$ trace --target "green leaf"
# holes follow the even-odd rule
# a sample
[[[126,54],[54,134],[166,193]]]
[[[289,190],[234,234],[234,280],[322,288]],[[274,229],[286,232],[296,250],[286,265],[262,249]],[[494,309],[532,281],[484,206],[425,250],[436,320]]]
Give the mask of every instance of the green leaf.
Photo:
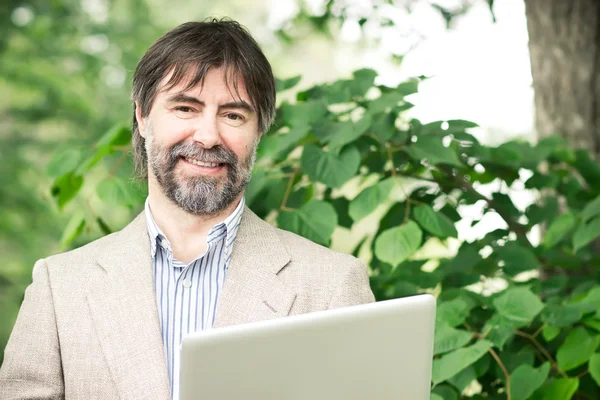
[[[595,353],[597,354],[592,355],[589,361],[588,367],[590,372],[590,374],[598,386],[600,386],[600,353]]]
[[[542,200],[543,204],[541,205],[535,203],[528,207],[526,212],[526,216],[531,226],[536,225],[540,223],[551,219],[559,213],[559,205],[557,199],[553,197],[548,196]]]
[[[60,242],[61,246],[63,249],[67,247],[76,238],[80,235],[86,225],[85,216],[81,210],[77,210],[71,217],[64,230]]]
[[[353,142],[365,132],[369,127],[371,123],[371,118],[369,115],[365,115],[362,119],[355,123],[348,121],[337,123],[338,129],[330,133],[329,138],[329,145],[331,149],[338,149],[349,143]]]
[[[596,217],[587,223],[582,222],[577,229],[573,237],[573,245],[574,251],[577,251],[585,246],[600,236],[600,217]]]
[[[444,146],[441,138],[435,137],[419,137],[417,142],[413,144],[406,149],[410,157],[417,161],[427,160],[430,163],[435,165],[440,164],[447,164],[457,166],[461,166],[461,163],[456,153],[450,148]]]
[[[458,119],[454,119],[456,120],[448,120],[446,121],[448,125],[447,131],[454,133],[455,132],[460,132],[465,130],[468,129],[479,127],[480,126],[476,123],[471,121]]]
[[[403,101],[403,95],[394,91],[389,93],[385,93],[380,96],[369,103],[368,106],[369,113],[373,115],[393,108],[397,106],[399,102]]]
[[[314,198],[314,184],[308,184],[310,185],[300,187],[297,189],[292,191],[288,198],[286,205],[289,208],[297,209],[302,207],[305,204]]]
[[[347,198],[343,197],[332,199],[328,201],[334,206],[338,218],[338,222],[339,226],[350,229],[353,225],[353,221],[349,215],[348,211],[350,202]]]
[[[396,91],[400,93],[404,96],[407,96],[413,94],[418,93],[419,83],[420,82],[416,80],[412,80],[410,81],[402,82],[396,87]]]
[[[561,305],[553,304],[546,307],[542,314],[542,320],[549,325],[557,327],[566,327],[574,324],[582,318],[582,313],[580,308],[576,305],[571,304],[567,305]]]
[[[297,127],[292,127],[287,133],[278,133],[265,135],[261,141],[257,151],[258,156],[263,159],[268,158],[272,160],[277,160],[286,158],[290,151],[297,147],[299,143],[309,132],[309,128],[302,125]]]
[[[53,197],[55,197],[58,205],[61,209],[69,202],[75,197],[80,190],[83,184],[83,177],[72,173],[68,173],[58,178],[53,184],[51,188],[51,193]]]
[[[135,201],[130,191],[130,182],[126,182],[122,179],[117,177],[111,177],[99,183],[96,188],[96,193],[100,199],[110,205],[125,206],[130,206],[135,204]]]
[[[532,293],[529,289],[519,287],[506,290],[502,295],[493,300],[493,303],[499,313],[510,320],[525,325],[531,322],[539,313],[544,307],[544,305],[536,295]]]
[[[494,203],[494,207],[500,212],[505,214],[512,218],[517,219],[520,217],[521,213],[516,207],[513,202],[511,198],[507,194],[496,192],[492,193],[492,199]]]
[[[327,115],[327,103],[322,100],[312,100],[310,101],[302,102],[292,105],[288,103],[283,103],[280,107],[280,115],[286,125],[290,125],[293,127],[308,126],[312,126],[315,122],[320,121]]]
[[[550,188],[555,189],[560,182],[559,176],[555,175],[546,175],[538,173],[534,173],[525,183],[525,188],[530,189],[536,189],[541,190],[545,188]]]
[[[296,233],[308,239],[320,244],[327,245],[334,230],[337,224],[337,216],[335,210],[331,204],[327,202],[319,200],[311,200],[299,209],[291,211],[281,211],[277,218],[278,226],[282,229]]]
[[[580,174],[587,182],[592,188],[598,189],[600,180],[600,166],[596,160],[592,159],[591,154],[589,149],[580,149],[576,151],[576,159],[575,166]]]
[[[507,349],[498,354],[501,360],[509,374],[513,372],[521,365],[527,365],[532,366],[534,365],[535,355],[533,350],[527,346],[522,347],[516,351],[512,350],[513,346]],[[505,377],[498,363],[494,362],[494,368],[498,377],[502,382],[506,382]]]
[[[448,384],[439,384],[441,385],[436,385],[433,389],[432,394],[435,394],[439,396],[444,400],[459,400],[459,395],[455,388]]]
[[[396,227],[402,224],[405,218],[406,214],[406,202],[400,203],[395,203],[388,211],[381,220],[379,226],[379,230],[382,231],[392,228]]]
[[[374,81],[377,75],[377,72],[371,69],[360,69],[353,72],[353,78],[348,84],[352,96],[358,96],[363,97],[370,88],[374,85]]]
[[[61,152],[55,153],[49,162],[47,166],[47,175],[50,177],[58,177],[73,171],[77,168],[83,157],[82,151],[78,149],[72,149],[72,148]]]
[[[521,150],[512,145],[507,142],[495,148],[490,148],[489,157],[490,158],[486,160],[506,167],[513,168],[518,168],[523,160],[523,156],[519,150]]]
[[[555,339],[560,333],[560,328],[554,326],[546,325],[543,329],[542,334],[546,342],[549,342]]]
[[[474,344],[474,345],[459,349],[445,355],[440,358],[433,361],[432,377],[432,381],[434,385],[449,379],[454,376],[465,368],[471,365],[487,353],[488,350],[492,347],[491,343],[485,340],[481,340]]]
[[[454,386],[459,392],[463,392],[468,386],[472,382],[477,378],[475,370],[474,365],[470,365],[448,380],[448,382]]]
[[[464,346],[473,338],[473,333],[464,330],[456,329],[442,322],[436,324],[434,343],[434,355],[437,355],[455,350]]]
[[[582,304],[588,305],[590,307],[584,307],[591,310],[600,309],[600,286],[595,287],[591,288],[584,298],[583,298],[576,303],[577,305]]]
[[[458,233],[453,222],[446,216],[440,212],[434,211],[432,207],[426,204],[415,207],[413,210],[413,214],[416,221],[420,224],[423,229],[440,238],[452,237],[456,238],[458,237]]]
[[[294,77],[286,79],[280,80],[282,79],[275,79],[276,85],[276,92],[279,93],[294,87],[295,86],[299,83],[302,77],[303,76],[299,75]]]
[[[394,186],[394,178],[387,178],[365,189],[361,192],[350,202],[349,211],[349,215],[355,222],[360,220],[374,211],[377,207],[385,202],[389,196]]]
[[[244,195],[247,205],[253,205],[254,201],[258,199],[258,195],[263,191],[267,182],[267,175],[265,169],[257,166],[253,169],[252,173],[252,177],[245,190]]]
[[[468,316],[471,308],[467,302],[462,298],[456,298],[452,300],[439,303],[437,307],[436,316],[437,323],[442,323],[452,327],[462,324]]]
[[[501,350],[503,349],[507,341],[514,337],[514,332],[518,324],[511,320],[497,313],[496,313],[486,322],[481,331],[482,334],[487,334],[486,338]]]
[[[389,229],[381,233],[376,240],[375,245],[375,254],[377,258],[394,266],[396,266],[409,257],[420,247],[422,239],[422,232],[418,225],[413,221],[410,221],[398,227]]]
[[[460,273],[471,273],[474,266],[482,260],[478,246],[465,242],[464,242],[459,249],[456,255],[451,259],[442,259],[437,269],[445,274]]]
[[[527,248],[515,242],[508,242],[506,245],[499,249],[497,253],[500,260],[504,261],[503,271],[509,275],[514,276],[521,272],[533,270],[539,268],[541,264],[534,253]]]
[[[586,318],[582,320],[582,323],[586,326],[595,330],[598,332],[600,332],[600,320],[598,319],[590,318]]]
[[[544,138],[539,141],[535,146],[535,153],[538,154],[539,160],[546,160],[552,153],[561,149],[566,146],[565,138],[561,136],[557,135],[553,135]]]
[[[587,362],[600,343],[600,336],[591,336],[584,327],[579,326],[573,329],[568,335],[564,342],[559,348],[557,352],[556,358],[558,365],[564,372],[575,368]]]
[[[586,205],[582,211],[581,215],[583,223],[584,222],[586,222],[600,214],[600,195]]]
[[[100,217],[96,217],[96,221],[101,230],[104,235],[109,235],[109,234],[113,233],[113,231],[104,220]]]
[[[352,101],[352,95],[349,83],[351,81],[344,80],[340,80],[332,83],[328,85],[321,86],[322,96],[328,105],[335,104],[348,103]]]
[[[338,188],[354,176],[358,169],[360,164],[360,154],[355,146],[348,146],[342,150],[339,156],[326,152],[311,144],[304,147],[301,159],[301,164],[310,179],[321,182],[332,188]]]
[[[577,390],[579,386],[579,378],[562,378],[553,381],[550,385],[546,386],[543,390],[543,395],[542,400],[570,400]]]
[[[372,121],[371,132],[383,141],[387,141],[391,139],[396,134],[397,130],[395,125],[396,117],[393,113],[387,113],[385,114],[379,114],[372,117]]]
[[[132,132],[130,127],[122,125],[117,125],[104,134],[99,140],[96,144],[95,147],[100,150],[104,148],[111,150],[115,146],[124,146],[129,144],[131,140],[132,136]]]
[[[547,248],[551,248],[560,242],[574,227],[576,223],[576,219],[573,214],[569,213],[565,213],[555,218],[550,225],[544,236],[542,244]]]
[[[533,368],[532,366],[525,364],[519,366],[510,374],[511,390],[511,398],[514,400],[523,400],[527,399],[539,388],[540,388],[547,378],[550,370],[550,362],[546,362],[538,368]]]
[[[441,396],[437,394],[432,392],[430,395],[430,400],[443,400],[445,399]]]

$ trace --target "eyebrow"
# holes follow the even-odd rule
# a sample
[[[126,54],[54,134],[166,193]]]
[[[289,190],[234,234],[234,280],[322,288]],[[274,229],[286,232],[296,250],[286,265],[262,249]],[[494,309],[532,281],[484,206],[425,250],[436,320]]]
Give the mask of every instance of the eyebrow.
[[[204,107],[205,103],[204,102],[195,97],[187,95],[182,93],[178,93],[168,98],[166,102],[173,103],[186,103],[199,105]],[[219,105],[219,109],[242,109],[248,112],[254,112],[254,108],[244,100],[235,101],[224,103]]]

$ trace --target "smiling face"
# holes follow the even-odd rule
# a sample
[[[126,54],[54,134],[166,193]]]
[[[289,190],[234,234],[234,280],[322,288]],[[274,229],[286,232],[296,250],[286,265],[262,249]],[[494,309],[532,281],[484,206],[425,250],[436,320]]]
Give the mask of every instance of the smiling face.
[[[150,191],[155,184],[162,190],[151,195],[165,196],[183,210],[195,215],[214,215],[223,211],[240,197],[250,179],[260,135],[257,114],[252,106],[242,81],[237,81],[237,90],[232,90],[234,85],[227,86],[223,68],[210,68],[202,83],[188,90],[186,80],[171,88],[159,90],[148,116],[142,119],[140,107],[136,107],[136,117],[141,134],[145,139],[148,158],[148,171]],[[168,82],[169,75],[162,82]]]

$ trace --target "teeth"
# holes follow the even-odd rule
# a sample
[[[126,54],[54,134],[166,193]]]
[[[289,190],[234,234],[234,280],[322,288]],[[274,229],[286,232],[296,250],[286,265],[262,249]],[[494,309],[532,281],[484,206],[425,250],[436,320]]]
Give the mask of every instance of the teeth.
[[[192,159],[186,159],[187,161],[199,166],[208,167],[216,167],[220,165],[219,163],[207,162],[200,161]]]

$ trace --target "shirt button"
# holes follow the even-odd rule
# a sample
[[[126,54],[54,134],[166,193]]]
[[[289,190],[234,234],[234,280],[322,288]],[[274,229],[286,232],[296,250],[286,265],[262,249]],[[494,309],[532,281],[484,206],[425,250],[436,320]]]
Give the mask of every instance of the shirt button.
[[[192,285],[192,283],[190,279],[184,279],[183,284],[184,287],[187,288],[191,287]]]
[[[162,239],[160,242],[160,244],[163,248],[167,249],[168,248],[168,244],[166,239]]]

